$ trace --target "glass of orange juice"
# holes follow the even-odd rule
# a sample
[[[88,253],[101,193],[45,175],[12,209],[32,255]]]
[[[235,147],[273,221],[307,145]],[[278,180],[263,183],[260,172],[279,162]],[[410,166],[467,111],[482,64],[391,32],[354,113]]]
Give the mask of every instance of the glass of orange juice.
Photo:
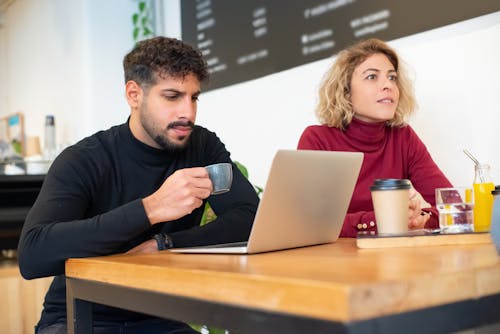
[[[486,232],[490,230],[493,205],[493,198],[492,191],[496,188],[490,176],[489,170],[490,166],[486,164],[480,164],[475,166],[475,175],[473,187],[474,191],[474,232]]]

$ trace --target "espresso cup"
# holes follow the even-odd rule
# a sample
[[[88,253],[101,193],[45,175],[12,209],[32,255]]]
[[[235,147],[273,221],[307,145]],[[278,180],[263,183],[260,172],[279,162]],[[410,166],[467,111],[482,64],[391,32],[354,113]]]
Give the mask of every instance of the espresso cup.
[[[378,232],[380,234],[404,234],[408,232],[408,214],[409,190],[412,186],[410,181],[406,179],[376,179],[371,187],[370,187],[375,214]]]
[[[212,183],[213,187],[212,195],[222,194],[229,191],[231,187],[232,181],[232,164],[228,163],[219,163],[211,165],[205,167],[209,175],[209,177]]]

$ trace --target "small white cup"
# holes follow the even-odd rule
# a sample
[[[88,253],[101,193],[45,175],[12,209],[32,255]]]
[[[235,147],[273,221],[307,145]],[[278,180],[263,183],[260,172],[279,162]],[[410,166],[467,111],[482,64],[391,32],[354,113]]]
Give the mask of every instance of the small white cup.
[[[212,182],[213,188],[212,195],[216,195],[225,193],[229,191],[231,187],[232,181],[232,165],[229,163],[219,163],[211,165],[205,167],[209,175],[209,177]]]

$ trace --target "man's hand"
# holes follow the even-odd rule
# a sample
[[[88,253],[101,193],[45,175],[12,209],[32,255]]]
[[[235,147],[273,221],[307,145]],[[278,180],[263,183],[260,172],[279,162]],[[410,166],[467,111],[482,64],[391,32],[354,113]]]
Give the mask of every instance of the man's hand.
[[[194,210],[202,205],[204,199],[211,195],[212,188],[212,184],[208,176],[206,169],[202,167],[197,167],[178,170],[165,180],[161,187],[155,192],[142,200],[147,215],[152,225],[161,222],[174,220],[189,214]]]
[[[158,252],[158,245],[156,240],[155,239],[151,239],[142,243],[126,252],[126,254],[134,254],[147,253]]]

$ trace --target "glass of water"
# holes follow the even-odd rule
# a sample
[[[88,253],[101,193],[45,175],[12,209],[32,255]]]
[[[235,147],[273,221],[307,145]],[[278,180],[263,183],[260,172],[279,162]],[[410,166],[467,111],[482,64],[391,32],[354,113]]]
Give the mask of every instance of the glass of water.
[[[472,188],[462,187],[455,187],[453,188],[438,188],[435,190],[436,202],[436,206],[439,212],[439,224],[442,233],[459,233],[474,232],[473,217],[473,210],[474,206],[473,197],[473,192]]]

